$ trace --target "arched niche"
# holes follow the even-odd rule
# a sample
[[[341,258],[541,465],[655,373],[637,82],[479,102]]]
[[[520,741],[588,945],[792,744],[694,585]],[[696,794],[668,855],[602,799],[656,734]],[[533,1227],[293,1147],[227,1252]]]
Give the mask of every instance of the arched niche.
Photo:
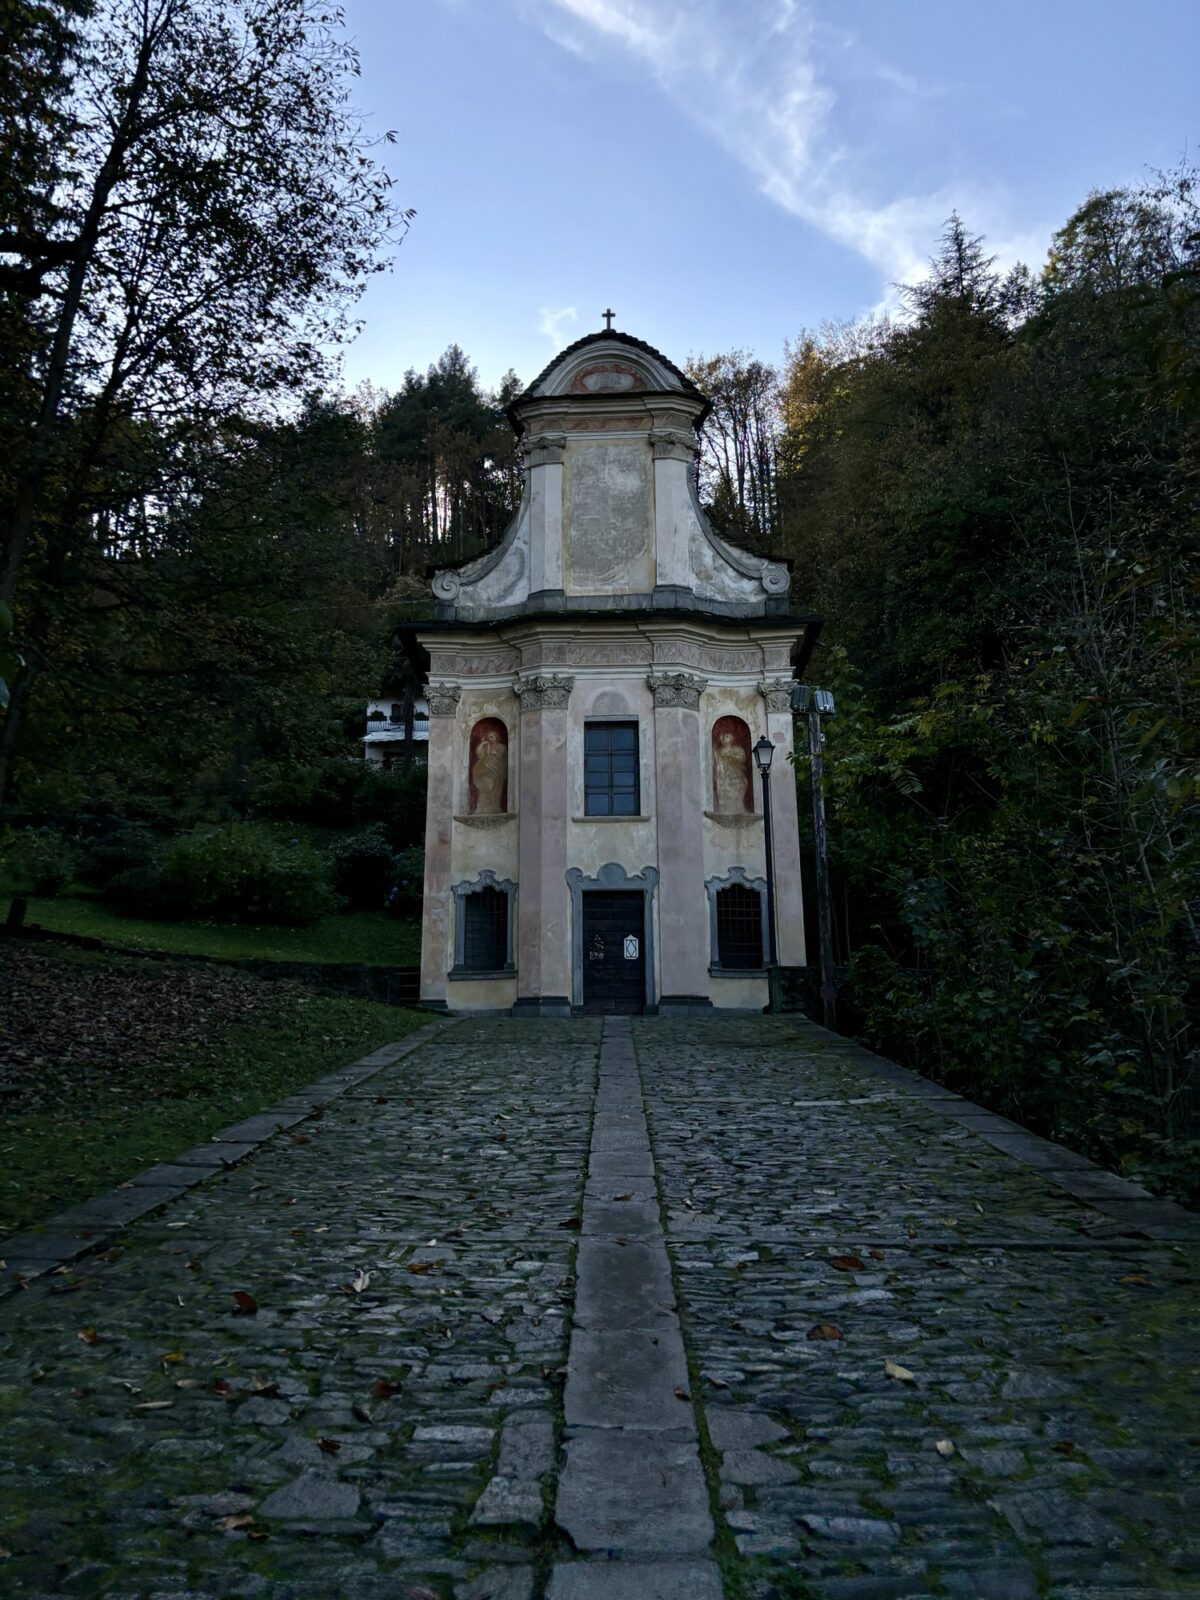
[[[753,793],[753,767],[751,733],[748,724],[738,715],[725,715],[715,720],[711,732],[711,757],[713,810],[722,815],[748,814],[754,812]]]
[[[505,814],[508,809],[508,757],[509,733],[506,724],[497,717],[485,717],[476,722],[471,730],[468,755],[468,793],[469,815],[496,816]]]

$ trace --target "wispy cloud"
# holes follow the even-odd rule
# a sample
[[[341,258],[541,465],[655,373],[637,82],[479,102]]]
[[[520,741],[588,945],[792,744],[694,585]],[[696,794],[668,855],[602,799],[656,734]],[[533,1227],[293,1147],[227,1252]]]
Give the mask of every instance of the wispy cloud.
[[[531,14],[547,34],[578,55],[595,55],[600,47],[621,48],[650,75],[662,93],[695,120],[753,176],[761,191],[780,207],[860,255],[879,271],[881,307],[891,301],[891,285],[919,280],[949,212],[958,209],[971,227],[988,233],[988,247],[1005,265],[1042,247],[1038,235],[1015,235],[1007,225],[1007,199],[999,189],[959,183],[924,192],[880,195],[870,164],[839,139],[836,93],[822,70],[818,33],[811,14],[796,0],[569,0],[531,0]],[[871,72],[897,91],[926,99],[931,91],[873,58]],[[852,37],[837,34],[838,49],[855,49]]]
[[[539,332],[548,337],[552,342],[556,352],[562,349],[568,341],[567,330],[578,321],[578,313],[575,306],[567,306],[556,310],[542,307],[539,313]]]

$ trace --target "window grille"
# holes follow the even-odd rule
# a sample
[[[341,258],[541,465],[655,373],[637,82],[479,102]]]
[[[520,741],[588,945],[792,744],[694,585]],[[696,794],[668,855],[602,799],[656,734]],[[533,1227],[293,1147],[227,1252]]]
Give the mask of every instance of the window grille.
[[[637,816],[640,811],[638,740],[637,722],[621,723],[588,723],[585,727],[585,815]]]
[[[718,963],[722,968],[741,969],[761,969],[763,964],[762,900],[759,891],[735,884],[717,891],[716,901]]]
[[[509,918],[507,893],[493,888],[484,888],[463,896],[462,902],[464,918],[463,967],[473,971],[496,971],[509,965],[508,932]]]

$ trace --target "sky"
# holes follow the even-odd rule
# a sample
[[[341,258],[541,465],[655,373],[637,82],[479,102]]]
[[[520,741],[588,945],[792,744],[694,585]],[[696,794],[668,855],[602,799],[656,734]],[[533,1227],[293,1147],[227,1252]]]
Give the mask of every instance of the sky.
[[[457,342],[491,388],[510,367],[527,383],[563,345],[600,328],[610,306],[618,329],[645,339],[675,360],[740,348],[775,363],[803,331],[894,305],[897,285],[920,277],[952,210],[1001,262],[1040,265],[1052,234],[1092,190],[1130,184],[1197,152],[1200,135],[1200,0],[1005,0],[653,0],[343,0],[347,29],[362,58],[354,95],[375,135],[394,129],[396,144],[382,147],[398,203],[418,212],[387,273],[375,276],[358,307],[364,328],[344,358],[343,382],[393,389]]]

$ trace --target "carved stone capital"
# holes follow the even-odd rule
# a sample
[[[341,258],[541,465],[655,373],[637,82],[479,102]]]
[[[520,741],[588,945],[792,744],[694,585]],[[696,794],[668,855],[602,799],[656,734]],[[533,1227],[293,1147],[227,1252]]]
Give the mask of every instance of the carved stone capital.
[[[683,672],[667,673],[652,673],[647,678],[648,687],[652,690],[655,707],[678,707],[695,710],[699,708],[700,697],[707,686],[707,679]]]
[[[648,434],[655,460],[669,459],[678,460],[691,464],[695,457],[699,447],[695,435],[689,432],[670,430],[656,430]]]
[[[791,708],[791,679],[760,680],[757,687],[766,704],[767,712],[788,712]]]
[[[429,707],[430,717],[446,716],[451,717],[455,715],[462,693],[461,686],[452,684],[440,684],[430,683],[426,691]]]
[[[546,709],[565,709],[575,680],[573,676],[560,674],[546,674],[536,673],[518,680],[513,688],[520,701],[522,712]]]
[[[536,467],[551,464],[561,464],[566,443],[566,434],[541,433],[529,437],[521,443],[525,466]]]

